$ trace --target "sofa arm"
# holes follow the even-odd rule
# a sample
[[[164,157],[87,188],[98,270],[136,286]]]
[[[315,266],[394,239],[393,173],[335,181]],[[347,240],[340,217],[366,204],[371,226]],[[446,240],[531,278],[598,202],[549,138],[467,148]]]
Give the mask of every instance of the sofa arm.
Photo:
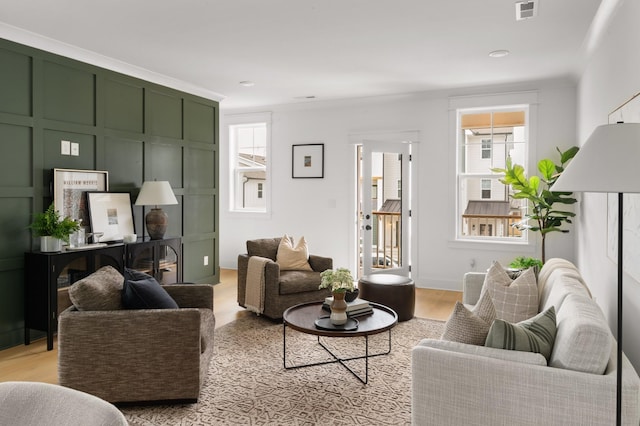
[[[169,285],[164,285],[163,287],[181,308],[205,308],[213,310],[214,304],[214,287],[210,284],[171,284]]]
[[[503,425],[516,423],[526,425],[564,425],[609,424],[615,418],[616,384],[615,371],[604,375],[597,375],[543,366],[532,365],[440,349],[419,345],[412,349],[412,423],[418,425],[449,425],[468,424],[471,418],[475,425]],[[638,424],[638,377],[627,365],[623,393],[626,403],[623,409],[624,424]]]
[[[475,305],[478,301],[480,296],[486,273],[480,272],[468,272],[464,274],[463,281],[463,304],[471,305]]]
[[[111,402],[150,400],[157,399],[157,390],[162,389],[163,399],[183,399],[185,390],[197,399],[200,383],[199,371],[201,349],[200,328],[200,311],[196,309],[170,309],[99,311],[78,311],[71,307],[59,315],[58,348],[58,372],[59,384],[87,392]]]
[[[317,272],[322,272],[328,269],[333,269],[333,262],[332,258],[315,255],[309,255],[309,263],[312,269]]]

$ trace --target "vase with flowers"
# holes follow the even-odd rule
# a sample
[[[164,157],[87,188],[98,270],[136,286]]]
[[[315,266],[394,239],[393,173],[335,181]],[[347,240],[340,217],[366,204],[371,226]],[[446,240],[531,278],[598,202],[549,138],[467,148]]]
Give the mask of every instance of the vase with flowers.
[[[333,297],[333,301],[331,305],[331,311],[330,320],[333,325],[342,325],[346,323],[348,318],[346,313],[347,305],[345,298],[346,293],[354,291],[354,281],[350,271],[345,268],[339,268],[336,270],[326,270],[321,273],[321,280],[320,289],[327,288],[331,290]]]

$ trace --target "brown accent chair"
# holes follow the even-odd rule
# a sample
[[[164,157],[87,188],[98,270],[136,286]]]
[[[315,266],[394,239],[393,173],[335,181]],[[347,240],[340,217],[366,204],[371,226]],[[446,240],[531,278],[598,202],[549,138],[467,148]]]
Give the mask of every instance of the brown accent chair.
[[[247,240],[247,253],[238,255],[238,272],[237,299],[240,306],[245,307],[246,284],[248,263],[251,256],[258,256],[270,259],[265,268],[265,284],[264,315],[275,320],[282,318],[284,311],[290,307],[299,304],[323,300],[330,295],[329,289],[318,289],[321,281],[319,274],[325,270],[333,268],[333,262],[331,258],[314,255],[309,255],[309,263],[313,271],[301,271],[293,270],[281,271],[279,266],[276,262],[277,253],[281,238],[270,238],[268,239]]]
[[[73,306],[60,313],[58,331],[58,377],[60,385],[76,389],[96,396],[110,402],[139,402],[143,401],[182,402],[196,402],[214,352],[213,343],[215,320],[213,309],[213,286],[206,284],[181,284],[162,286],[178,304],[179,309],[78,310]]]

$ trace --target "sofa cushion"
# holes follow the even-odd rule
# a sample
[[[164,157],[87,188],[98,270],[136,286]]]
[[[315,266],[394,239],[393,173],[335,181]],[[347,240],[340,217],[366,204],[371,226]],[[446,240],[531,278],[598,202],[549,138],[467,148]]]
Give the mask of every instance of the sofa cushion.
[[[555,310],[554,306],[530,319],[514,324],[497,318],[492,325],[485,341],[485,346],[502,349],[540,353],[549,361],[556,336],[556,320]]]
[[[295,271],[281,271],[280,275],[279,290],[279,295],[292,294],[318,290],[321,280],[319,272],[311,271]]]
[[[556,342],[551,357],[549,365],[555,367],[596,374],[603,374],[607,366],[613,342],[613,337],[602,312],[596,303],[591,299],[579,294],[567,294],[557,315],[557,333]]]
[[[78,311],[106,310],[117,310],[122,309],[121,295],[123,286],[124,278],[120,272],[111,266],[104,266],[88,276],[76,282],[69,287],[69,298]]]
[[[273,238],[250,240],[246,241],[247,251],[249,257],[253,256],[264,257],[276,261],[278,248],[281,238]]]
[[[125,279],[122,294],[122,302],[124,307],[128,309],[178,309],[179,307],[174,300],[152,276],[146,278],[135,280]]]
[[[298,270],[311,271],[312,269],[308,261],[309,257],[308,246],[304,236],[301,237],[297,245],[294,247],[291,239],[286,234],[280,241],[277,252],[276,261],[279,265],[281,271],[292,270]]]
[[[496,318],[515,323],[528,319],[534,316],[538,313],[538,294],[537,283],[534,271],[532,268],[526,270],[514,280],[511,279],[503,267],[497,262],[493,262],[485,277],[484,286],[491,296],[496,312]]]
[[[483,345],[487,336],[491,325],[496,316],[492,300],[487,291],[481,294],[480,299],[471,312],[461,302],[456,302],[454,309],[446,323],[442,338],[440,339],[450,341],[475,345]]]

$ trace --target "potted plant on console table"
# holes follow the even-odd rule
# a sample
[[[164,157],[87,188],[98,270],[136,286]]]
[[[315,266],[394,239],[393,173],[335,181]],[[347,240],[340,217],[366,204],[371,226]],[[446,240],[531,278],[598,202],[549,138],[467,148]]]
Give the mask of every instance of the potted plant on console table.
[[[320,289],[329,288],[333,296],[333,301],[331,305],[331,311],[330,320],[333,325],[342,325],[346,323],[348,318],[346,311],[348,305],[345,300],[346,292],[354,292],[354,285],[353,278],[350,271],[345,268],[338,268],[336,271],[328,269],[320,273],[321,279]]]
[[[34,221],[30,226],[36,235],[40,237],[40,247],[42,252],[54,252],[61,251],[62,245],[62,241],[69,242],[69,238],[71,234],[79,230],[80,224],[69,217],[61,218],[59,213],[55,208],[53,202],[44,213],[39,213],[35,215]]]

